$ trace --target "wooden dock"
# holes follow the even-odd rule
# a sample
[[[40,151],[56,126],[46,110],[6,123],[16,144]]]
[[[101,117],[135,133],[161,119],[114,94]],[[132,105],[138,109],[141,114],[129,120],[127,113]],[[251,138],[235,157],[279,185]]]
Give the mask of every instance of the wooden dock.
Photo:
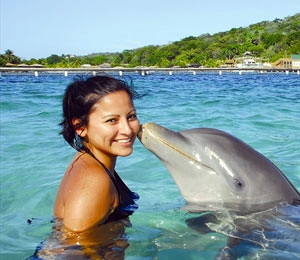
[[[125,73],[137,73],[141,75],[146,76],[155,73],[163,72],[171,75],[174,73],[191,73],[195,75],[198,73],[212,72],[216,73],[221,74],[230,72],[242,74],[247,72],[264,73],[296,73],[300,76],[300,68],[235,68],[202,68],[204,67],[198,68],[161,68],[145,67],[125,68],[121,67],[107,68],[96,67],[78,68],[44,68],[22,67],[0,67],[0,71],[1,75],[18,74],[22,75],[27,74],[32,74],[35,76],[46,74],[61,74],[67,76],[70,74],[90,74],[95,75],[98,73],[108,73],[113,72],[117,73],[121,76]]]

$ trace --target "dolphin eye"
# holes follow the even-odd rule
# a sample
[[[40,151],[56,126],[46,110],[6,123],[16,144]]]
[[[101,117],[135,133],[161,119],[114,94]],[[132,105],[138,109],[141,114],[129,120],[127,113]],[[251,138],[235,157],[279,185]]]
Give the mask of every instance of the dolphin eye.
[[[241,183],[239,179],[234,179],[234,184],[237,188],[241,189],[243,186],[243,184]]]

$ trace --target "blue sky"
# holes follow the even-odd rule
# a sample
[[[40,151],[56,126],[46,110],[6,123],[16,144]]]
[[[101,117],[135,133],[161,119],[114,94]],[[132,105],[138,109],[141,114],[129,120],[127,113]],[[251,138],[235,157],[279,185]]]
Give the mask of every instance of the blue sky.
[[[265,20],[271,21],[277,18],[284,18],[300,12],[300,0],[234,0],[230,1],[218,0],[152,0],[148,1],[136,0],[51,0],[0,0],[0,45],[1,55],[5,50],[10,49],[18,56],[24,59],[48,57],[52,54],[58,54],[85,55],[97,52],[110,52],[121,51],[149,45],[163,45],[190,36],[197,36],[207,33],[211,34],[226,31],[232,28],[243,27]]]

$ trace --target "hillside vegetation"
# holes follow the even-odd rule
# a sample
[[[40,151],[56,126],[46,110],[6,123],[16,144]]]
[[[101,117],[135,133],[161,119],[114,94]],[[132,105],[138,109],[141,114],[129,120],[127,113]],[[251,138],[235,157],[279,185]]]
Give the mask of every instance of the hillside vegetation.
[[[169,67],[176,66],[182,67],[195,66],[217,67],[222,64],[227,60],[242,56],[246,52],[251,52],[253,56],[268,59],[271,63],[282,57],[290,57],[291,54],[300,54],[300,12],[284,19],[276,19],[273,21],[264,21],[241,28],[233,28],[229,31],[217,33],[212,35],[208,34],[204,34],[199,36],[191,36],[169,44],[160,46],[156,45],[152,45],[132,50],[125,50],[120,53],[98,53],[85,56],[58,55],[54,54],[47,58],[37,60],[33,59],[28,61],[19,59],[19,62],[30,64],[37,63],[43,64],[46,67],[78,67],[83,64],[98,65],[107,63],[113,66],[124,66],[128,67],[145,66]],[[1,55],[0,63],[8,62],[6,54]]]

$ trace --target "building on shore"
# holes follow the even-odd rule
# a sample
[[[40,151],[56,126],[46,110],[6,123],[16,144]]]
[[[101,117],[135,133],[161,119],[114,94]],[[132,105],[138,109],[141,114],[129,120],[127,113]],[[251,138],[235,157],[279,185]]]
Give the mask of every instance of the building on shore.
[[[11,67],[26,68],[42,68],[45,66],[41,64],[30,64],[32,65],[24,64],[25,63],[20,64],[6,63],[5,67]]]
[[[289,58],[280,58],[280,59],[276,61],[273,65],[273,67],[279,68],[290,69],[292,68],[292,60]]]
[[[292,54],[290,58],[282,58],[278,59],[274,64],[273,62],[273,67],[285,69],[300,69],[300,54]]]
[[[235,67],[240,68],[263,68],[263,64],[266,63],[268,63],[262,58],[260,58],[254,57],[252,53],[248,51],[244,53],[242,57],[239,57],[235,59]]]
[[[220,67],[225,68],[232,68],[249,69],[253,68],[256,69],[269,68],[272,66],[271,65],[268,60],[269,59],[265,59],[252,56],[254,55],[250,52],[248,51],[244,53],[242,57],[238,57],[231,59],[227,59],[225,62],[225,64],[220,66]]]
[[[292,63],[292,67],[295,68],[300,68],[300,54],[293,54],[291,55]]]
[[[243,56],[231,59],[226,60],[224,65],[219,66],[225,68],[257,68],[255,69],[264,68],[270,68],[289,69],[300,69],[300,54],[293,54],[288,58],[281,58],[277,60],[277,61],[273,63],[269,63],[268,59],[254,57],[251,52],[245,52]]]

